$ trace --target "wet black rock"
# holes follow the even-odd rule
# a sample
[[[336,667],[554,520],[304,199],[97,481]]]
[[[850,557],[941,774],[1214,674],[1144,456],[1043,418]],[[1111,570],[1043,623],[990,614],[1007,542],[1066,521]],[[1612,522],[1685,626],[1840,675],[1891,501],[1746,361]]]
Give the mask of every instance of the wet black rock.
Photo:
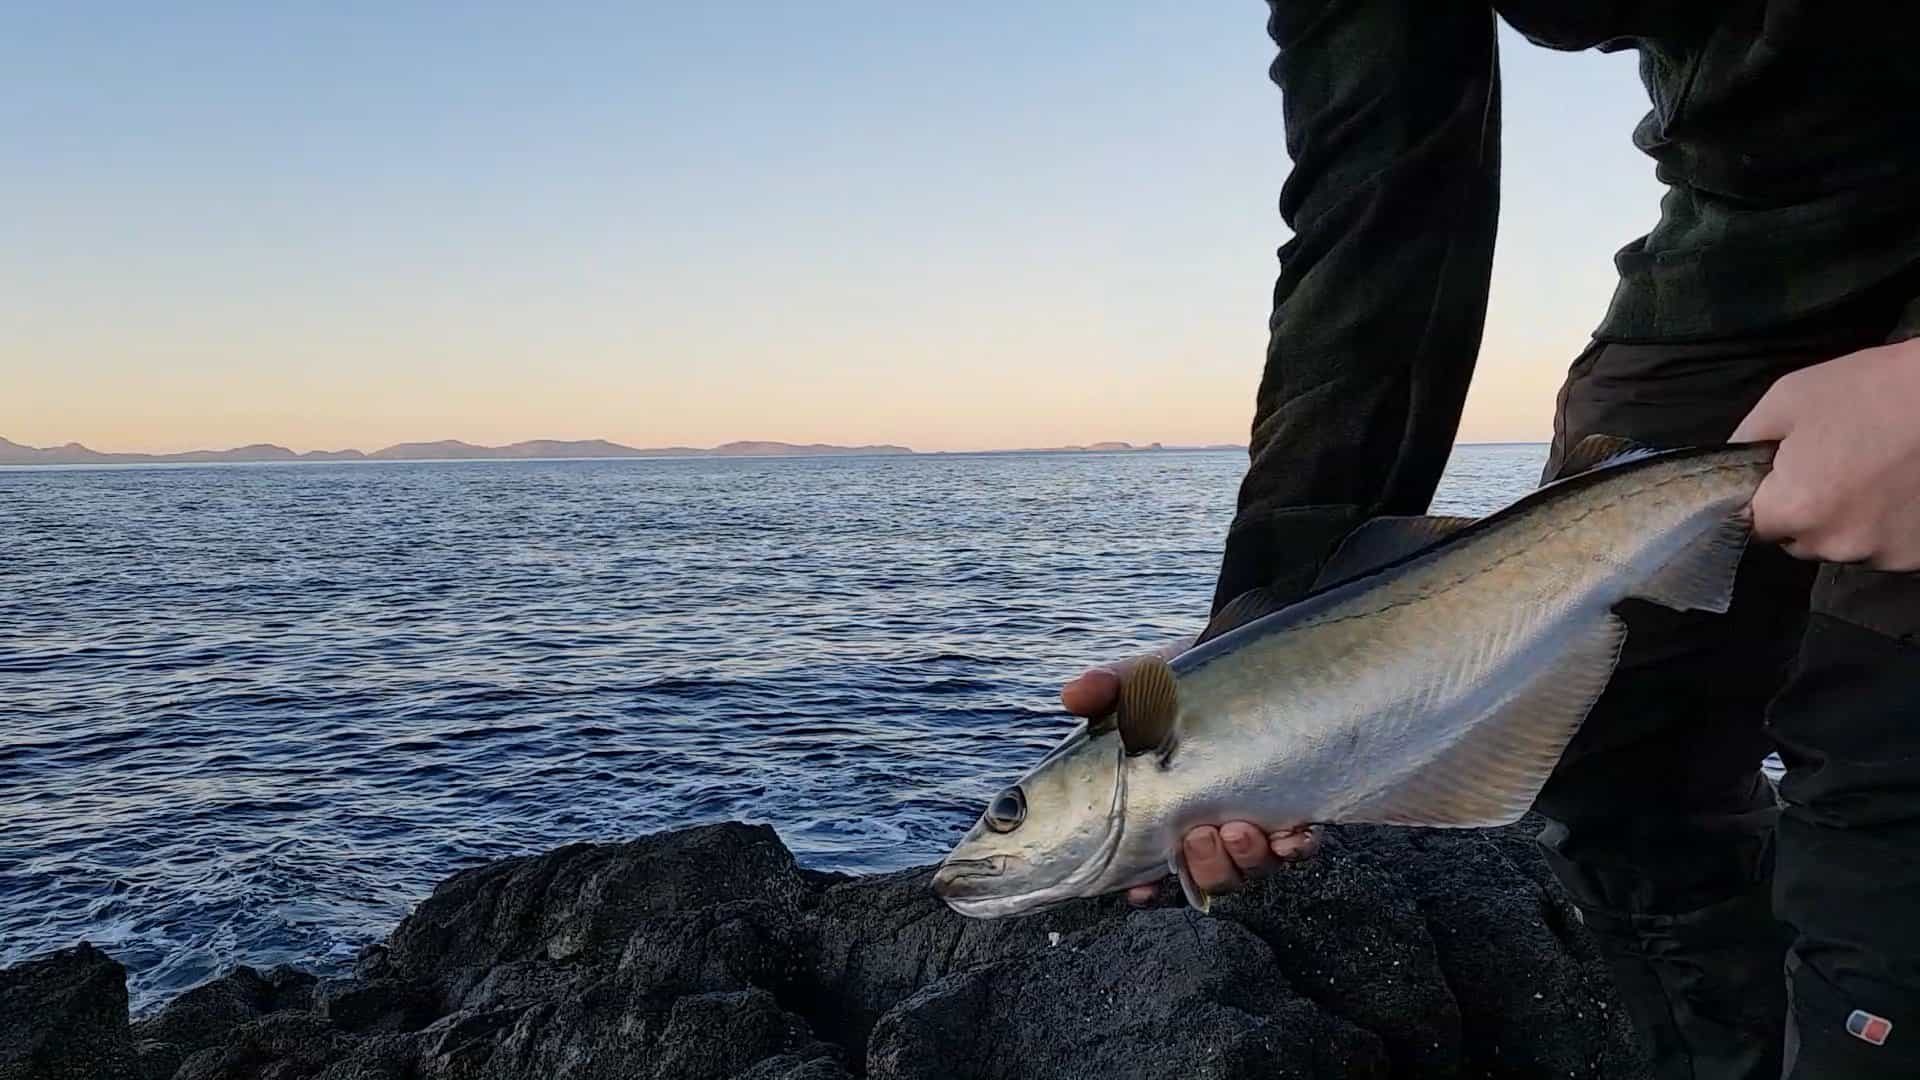
[[[744,918],[743,905],[779,922],[812,896],[815,888],[770,827],[722,825],[658,834],[620,845],[571,845],[537,857],[504,860],[460,873],[446,881],[392,935],[386,960],[396,976],[433,986],[449,1010],[524,999],[542,1000],[620,968],[651,963],[656,950],[636,947],[636,935],[669,949],[700,920]],[[670,978],[688,975],[685,959],[661,973]]]
[[[124,968],[88,943],[84,943],[0,971],[0,1080],[116,1080],[137,1075],[127,1010]]]
[[[313,1008],[315,977],[287,966],[263,974],[244,964],[222,977],[203,984],[178,996],[157,1014],[132,1026],[135,1039],[170,1043],[191,1052],[220,1042],[231,1029],[276,1011],[304,1011]]]
[[[957,917],[930,889],[931,868],[853,880],[827,888],[805,919],[804,940],[810,950],[803,971],[803,994],[823,1036],[848,1047],[864,1047],[874,1026],[882,1015],[920,989],[951,973],[1049,948],[1054,934],[1066,934],[1124,916],[1128,908],[1117,898],[1077,903],[1022,919],[982,921]]]
[[[662,833],[620,845],[577,845],[456,874],[341,979],[239,968],[129,1026],[121,967],[85,945],[0,972],[0,1080],[626,1080],[850,1080],[981,1080],[1104,1077],[1645,1077],[1631,1033],[1590,944],[1521,829],[1469,833],[1334,829],[1322,857],[1220,902],[1209,916],[1171,908],[1135,913],[1113,898],[1083,901],[1029,918],[984,922],[959,918],[929,893],[926,869],[858,879],[800,869],[770,828],[729,824]]]
[[[323,981],[313,993],[313,1011],[342,1031],[357,1033],[414,1031],[428,1026],[444,1012],[433,990],[414,981],[391,978],[353,978]]]
[[[308,1010],[313,1006],[315,977],[283,965],[264,974],[244,964],[222,977],[203,984],[180,995],[158,1013],[133,1025],[132,1033],[142,1058],[140,1073],[159,1078],[172,1077],[186,1057],[201,1050],[225,1044],[236,1029],[274,1012]]]
[[[1163,910],[1135,913],[1118,922],[1083,930],[1047,950],[954,973],[918,992],[882,1017],[869,1046],[869,1076],[889,1080],[1018,1080],[1031,1076],[1274,1077],[1348,1077],[1365,1080],[1389,1076],[1388,1059],[1380,1038],[1318,1007],[1294,991],[1266,945],[1238,923]]]

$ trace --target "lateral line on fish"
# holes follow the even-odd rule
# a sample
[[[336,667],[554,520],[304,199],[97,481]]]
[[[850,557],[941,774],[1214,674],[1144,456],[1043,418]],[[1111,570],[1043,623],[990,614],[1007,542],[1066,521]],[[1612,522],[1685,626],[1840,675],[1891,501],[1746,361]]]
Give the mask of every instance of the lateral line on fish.
[[[1500,556],[1478,568],[1409,597],[1362,610],[1318,620],[1306,621],[1273,631],[1274,636],[1336,625],[1357,619],[1371,617],[1440,596],[1471,581],[1494,571],[1514,559],[1527,556],[1527,549],[1519,549]],[[1630,496],[1637,498],[1648,492],[1734,467],[1724,464],[1700,467],[1649,483],[1633,491]],[[1613,508],[1627,500],[1629,494],[1622,494],[1604,502],[1600,502],[1571,517],[1559,527],[1547,530],[1545,536],[1550,538],[1563,535],[1593,515]]]

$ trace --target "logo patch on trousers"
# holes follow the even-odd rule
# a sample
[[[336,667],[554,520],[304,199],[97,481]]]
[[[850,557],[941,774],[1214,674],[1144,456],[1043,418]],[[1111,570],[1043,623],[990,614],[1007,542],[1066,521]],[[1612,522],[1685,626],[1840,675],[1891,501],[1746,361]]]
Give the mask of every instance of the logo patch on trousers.
[[[1893,1026],[1890,1020],[1859,1010],[1854,1010],[1847,1019],[1846,1028],[1849,1034],[1873,1045],[1880,1046],[1885,1044]]]

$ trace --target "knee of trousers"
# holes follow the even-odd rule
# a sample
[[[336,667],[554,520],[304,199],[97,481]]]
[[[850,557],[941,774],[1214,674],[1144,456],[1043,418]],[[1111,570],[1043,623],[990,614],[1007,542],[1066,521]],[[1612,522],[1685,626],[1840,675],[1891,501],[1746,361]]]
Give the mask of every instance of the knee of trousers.
[[[1581,905],[1582,918],[1649,1053],[1655,1075],[1661,1078],[1778,1078],[1785,1030],[1786,996],[1780,974],[1790,935],[1772,917],[1765,883],[1757,883],[1712,905],[1689,911],[1646,915]]]
[[[1583,803],[1539,806],[1547,823],[1537,839],[1551,868],[1578,905],[1586,911],[1609,911],[1632,916],[1657,916],[1700,910],[1768,886],[1773,872],[1775,824],[1780,812],[1771,786],[1756,774],[1749,790],[1732,796],[1717,810],[1695,806],[1689,813],[1652,815],[1604,814]]]
[[[1664,996],[1721,1002],[1700,1007],[1749,1026],[1762,1023],[1770,1008],[1777,1021],[1779,971],[1790,936],[1772,912],[1771,807],[1746,816],[1743,830],[1717,834],[1722,843],[1649,855],[1645,849],[1576,850],[1569,856],[1570,831],[1550,820],[1540,839],[1548,862],[1571,896],[1593,940],[1614,969],[1630,999],[1636,996],[1635,982],[1661,986]],[[1757,1010],[1751,1014],[1738,1002],[1749,999]]]
[[[1796,951],[1786,959],[1788,1014],[1785,1041],[1786,1080],[1825,1080],[1843,1077],[1849,1080],[1871,1080],[1920,1077],[1920,1015],[1912,1011],[1913,997],[1897,987],[1868,987],[1850,979],[1851,986],[1835,982],[1821,964],[1809,961]]]

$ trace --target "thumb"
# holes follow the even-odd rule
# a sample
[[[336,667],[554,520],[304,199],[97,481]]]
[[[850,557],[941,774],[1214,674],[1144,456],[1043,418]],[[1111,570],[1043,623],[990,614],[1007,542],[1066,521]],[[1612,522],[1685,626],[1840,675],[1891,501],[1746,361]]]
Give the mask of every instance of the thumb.
[[[1061,695],[1062,705],[1071,714],[1091,719],[1102,715],[1114,708],[1119,696],[1122,676],[1127,665],[1092,668],[1063,685]]]
[[[1153,649],[1148,655],[1163,659],[1170,660],[1193,647],[1198,634],[1190,634],[1175,639]]]
[[[1739,443],[1782,440],[1791,432],[1793,426],[1791,412],[1785,403],[1784,395],[1779,394],[1776,387],[1765,394],[1760,401],[1738,426],[1729,439],[1729,443]]]
[[[1196,635],[1188,635],[1141,654],[1116,663],[1095,667],[1070,680],[1062,689],[1062,705],[1072,714],[1088,718],[1098,717],[1113,709],[1118,699],[1122,681],[1132,668],[1148,657],[1170,659],[1192,646]]]

